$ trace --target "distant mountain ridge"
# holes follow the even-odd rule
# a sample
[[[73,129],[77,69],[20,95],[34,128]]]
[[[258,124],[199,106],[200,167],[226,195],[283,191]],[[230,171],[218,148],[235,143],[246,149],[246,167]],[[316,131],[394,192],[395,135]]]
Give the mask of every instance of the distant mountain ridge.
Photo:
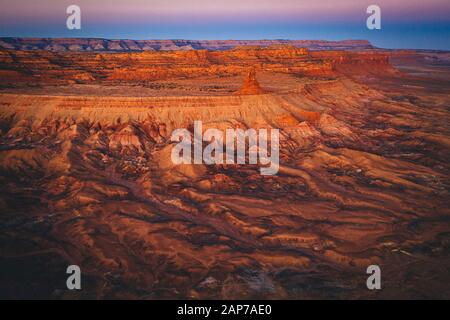
[[[226,50],[241,46],[259,46],[264,47],[278,45],[289,45],[301,48],[306,48],[310,50],[365,50],[376,49],[368,40],[348,40],[336,41],[314,40],[285,40],[281,39],[277,40],[130,40],[126,39],[118,40],[91,38],[24,38],[0,37],[0,49],[25,50],[45,50],[57,52],[81,52],[88,51],[111,52],[169,51],[188,50]]]

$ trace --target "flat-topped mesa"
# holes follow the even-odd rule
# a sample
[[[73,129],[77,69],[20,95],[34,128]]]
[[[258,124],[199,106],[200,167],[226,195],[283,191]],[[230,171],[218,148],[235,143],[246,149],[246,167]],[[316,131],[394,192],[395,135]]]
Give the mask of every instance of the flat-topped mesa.
[[[194,50],[204,49],[213,51],[220,50],[227,50],[242,46],[247,46],[268,47],[274,45],[290,45],[300,48],[307,48],[311,50],[369,50],[374,48],[367,40],[360,40],[327,41],[317,40],[285,40],[281,39],[275,40],[175,40],[116,40],[92,38],[22,38],[0,37],[0,48],[4,49],[25,50],[47,50],[57,52],[84,52],[88,51],[105,52],[130,52],[153,51],[171,51]]]
[[[292,45],[271,45],[269,46],[239,46],[232,49],[228,51],[225,55],[236,56],[246,59],[252,58],[265,59],[307,59],[309,55],[309,50],[305,48],[299,48]]]
[[[368,74],[373,75],[377,75],[398,74],[398,70],[391,65],[389,61],[389,54],[385,52],[376,52],[372,51],[358,52],[336,51],[316,51],[311,53],[312,57],[331,62],[333,66],[333,70],[339,74],[343,74],[348,76],[357,75],[367,76]]]
[[[241,95],[254,95],[266,93],[260,86],[260,85],[256,78],[256,72],[254,68],[252,68],[248,73],[246,78],[244,80],[243,85],[240,90],[237,91],[236,94]]]
[[[210,77],[216,81],[228,79],[241,75],[253,67],[266,73],[277,74],[290,74],[294,76],[320,76],[333,77],[338,75],[359,76],[363,77],[368,75],[383,76],[394,73],[395,69],[389,63],[389,54],[382,52],[313,51],[286,45],[273,45],[266,47],[247,47],[224,51],[215,51],[203,50],[119,53],[69,52],[57,53],[49,51],[32,51],[0,50],[0,88],[13,88],[19,86],[25,88],[37,88],[38,86],[83,84],[109,85],[133,85],[166,80],[195,79]],[[225,89],[221,92],[231,92]],[[170,87],[169,83],[163,86]]]

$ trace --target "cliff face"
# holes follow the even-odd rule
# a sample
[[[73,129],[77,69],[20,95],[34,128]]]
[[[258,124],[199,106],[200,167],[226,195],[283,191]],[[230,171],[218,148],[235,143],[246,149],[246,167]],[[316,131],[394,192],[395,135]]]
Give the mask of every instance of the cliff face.
[[[265,93],[265,92],[261,87],[259,83],[256,78],[256,73],[254,69],[251,69],[244,80],[242,87],[237,93],[237,94],[242,95],[253,95]]]
[[[0,72],[4,75],[0,80],[1,85],[6,86],[19,83],[31,85],[44,84],[71,84],[78,83],[91,84],[138,83],[158,80],[207,77],[221,77],[241,75],[246,73],[250,67],[258,71],[289,74],[299,76],[331,76],[341,73],[347,74],[356,73],[364,74],[368,72],[382,74],[393,70],[388,61],[388,56],[382,53],[370,52],[348,52],[342,51],[310,52],[306,49],[289,46],[274,46],[272,47],[240,47],[226,51],[215,51],[199,50],[163,52],[119,53],[57,53],[45,51],[20,51],[4,50],[0,51]]]
[[[365,76],[376,75],[399,74],[397,70],[390,65],[390,54],[378,52],[359,52],[337,51],[324,51],[322,52],[316,52],[310,53],[314,58],[332,61],[334,71],[341,74],[350,75],[358,75]]]
[[[373,47],[368,41],[362,40],[329,41],[309,40],[204,40],[121,40],[70,38],[9,38],[5,37],[0,39],[0,48],[6,49],[23,50],[45,50],[59,52],[103,51],[116,52],[141,51],[168,51],[193,50],[226,50],[234,48],[238,46],[257,46],[286,45],[292,45],[296,47],[307,48],[313,50],[364,50],[373,49]]]

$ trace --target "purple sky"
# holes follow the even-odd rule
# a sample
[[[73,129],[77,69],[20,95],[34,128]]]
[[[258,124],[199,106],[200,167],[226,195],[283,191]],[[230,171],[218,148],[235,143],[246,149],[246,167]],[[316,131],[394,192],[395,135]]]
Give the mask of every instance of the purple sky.
[[[273,38],[300,39],[368,39],[376,45],[387,47],[432,48],[450,49],[450,0],[254,0],[67,0],[0,0],[0,36],[67,37],[92,37],[145,39],[160,38],[213,39],[250,39]],[[80,5],[82,12],[82,31],[68,31],[65,25],[66,16],[65,9],[70,4]],[[370,31],[364,26],[367,16],[366,9],[369,4],[378,4],[382,11],[382,30]]]

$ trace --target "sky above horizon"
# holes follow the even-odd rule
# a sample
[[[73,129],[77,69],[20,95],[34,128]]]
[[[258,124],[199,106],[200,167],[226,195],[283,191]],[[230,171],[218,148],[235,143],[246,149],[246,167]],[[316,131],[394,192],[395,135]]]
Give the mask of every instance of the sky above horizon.
[[[376,46],[388,48],[437,49],[450,50],[450,0],[268,0],[76,0],[0,0],[0,36],[21,37],[88,37],[122,39],[246,39],[308,39],[327,40],[366,39]],[[81,8],[81,30],[68,30],[66,26],[66,8],[74,3]],[[373,3],[381,7],[381,30],[370,30],[366,28],[367,7]]]

